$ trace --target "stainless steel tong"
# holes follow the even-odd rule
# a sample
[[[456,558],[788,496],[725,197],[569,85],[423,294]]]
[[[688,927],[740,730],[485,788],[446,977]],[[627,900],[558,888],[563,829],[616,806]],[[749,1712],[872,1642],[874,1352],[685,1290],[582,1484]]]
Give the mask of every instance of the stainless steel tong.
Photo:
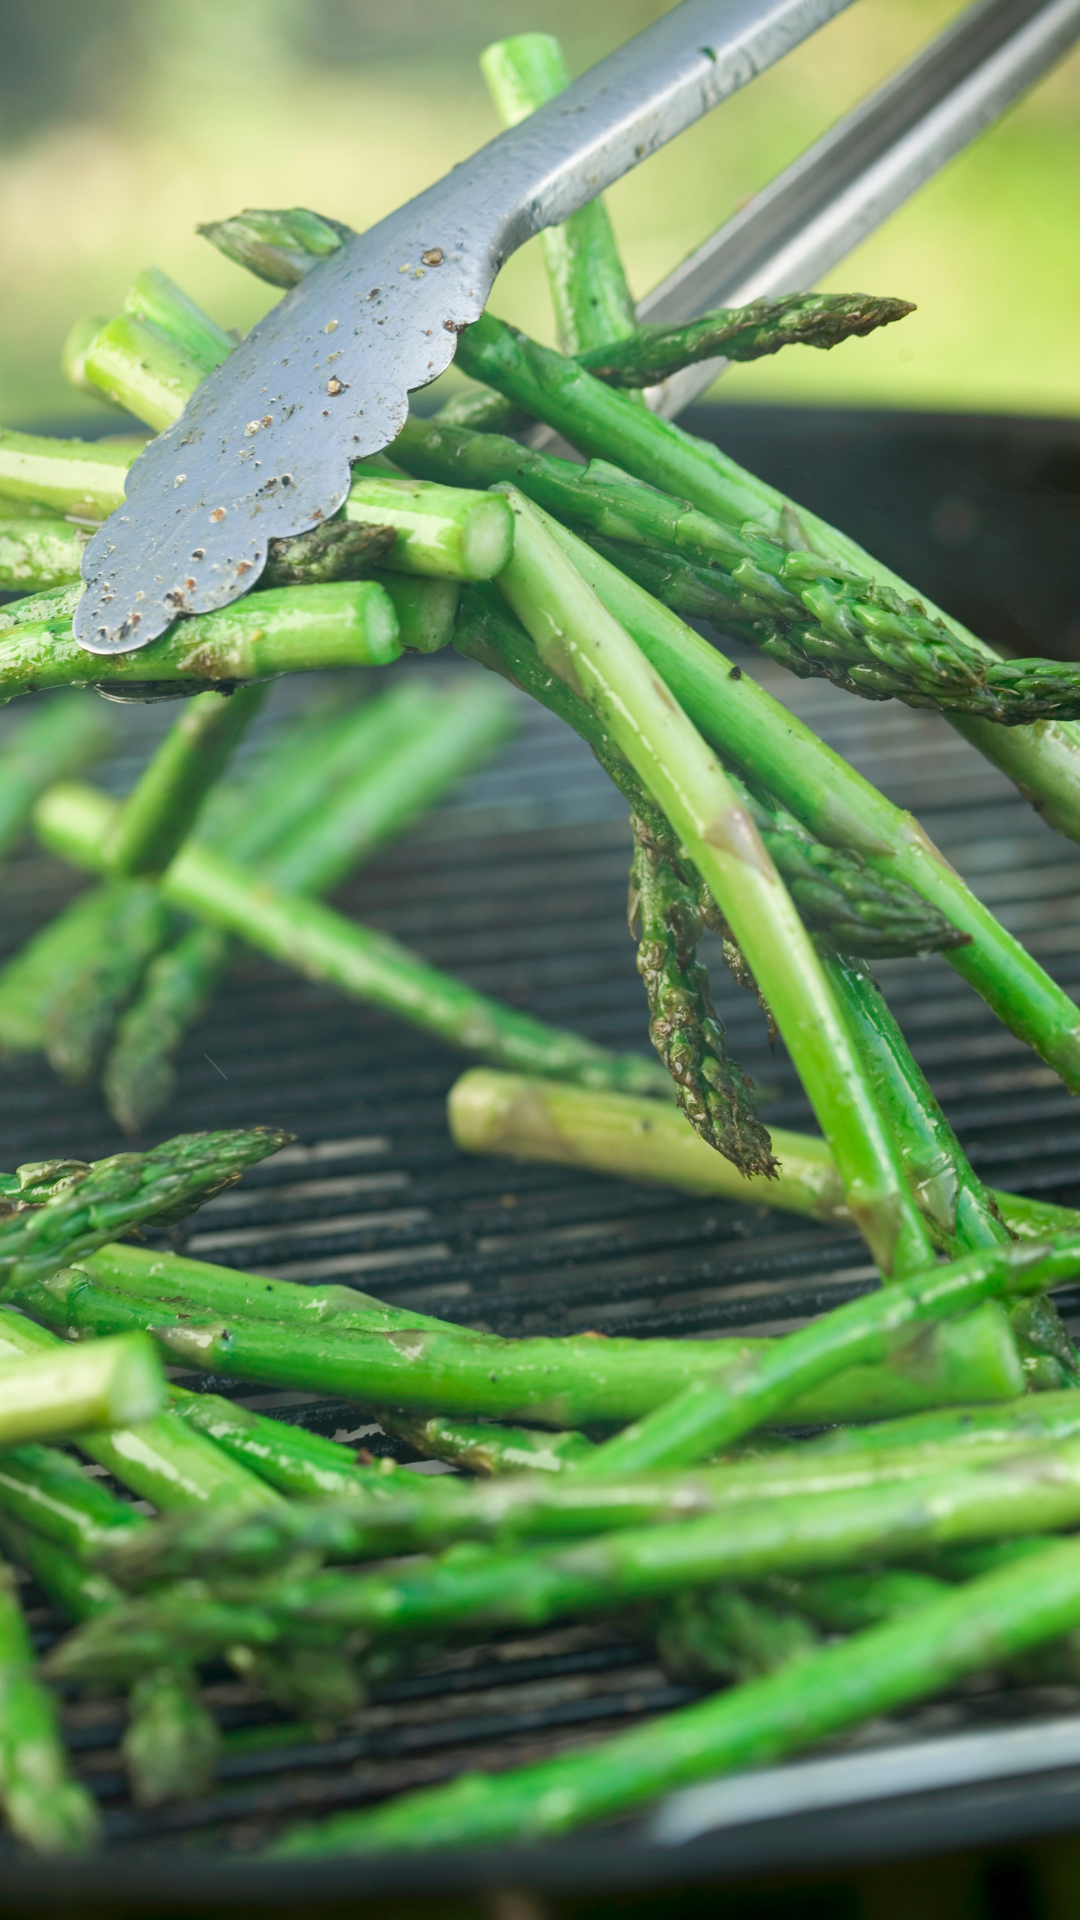
[[[405,419],[409,393],[436,378],[452,360],[457,333],[481,313],[499,267],[528,237],[564,219],[842,10],[849,0],[683,0],[683,4],[403,208],[326,259],[281,301],[195,393],[177,423],[154,439],[130,471],[126,499],[86,548],[75,636],[95,654],[126,652],[145,646],[179,616],[225,606],[258,579],[270,539],[301,532],[333,513],[348,493],[350,463],[389,444]],[[710,307],[808,287],[1058,60],[1080,34],[1080,0],[980,0],[915,61],[850,114],[692,256],[641,305],[641,319],[687,320]],[[669,418],[710,383],[722,363],[712,362],[678,373],[649,398]]]

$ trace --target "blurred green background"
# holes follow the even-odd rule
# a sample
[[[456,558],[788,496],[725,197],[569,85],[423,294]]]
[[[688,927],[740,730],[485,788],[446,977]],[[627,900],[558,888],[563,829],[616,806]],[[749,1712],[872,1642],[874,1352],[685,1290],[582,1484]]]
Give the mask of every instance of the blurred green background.
[[[83,311],[114,312],[131,277],[150,261],[162,266],[226,325],[247,327],[269,301],[270,291],[221,259],[193,231],[196,223],[254,205],[306,204],[363,228],[431,181],[497,130],[475,60],[488,40],[533,27],[559,33],[575,73],[667,9],[655,0],[452,0],[135,0],[0,0],[0,420],[12,425],[102,419],[108,411],[65,387],[57,364],[67,325]],[[1080,52],[855,253],[828,284],[905,296],[919,303],[910,320],[831,355],[797,350],[728,375],[724,398],[1067,414],[1080,412],[1076,319],[1080,287]],[[831,122],[937,31],[955,9],[947,0],[860,0],[814,39],[615,188],[609,199],[636,293],[645,290]],[[494,310],[550,339],[550,314],[535,242],[510,263],[494,292]]]

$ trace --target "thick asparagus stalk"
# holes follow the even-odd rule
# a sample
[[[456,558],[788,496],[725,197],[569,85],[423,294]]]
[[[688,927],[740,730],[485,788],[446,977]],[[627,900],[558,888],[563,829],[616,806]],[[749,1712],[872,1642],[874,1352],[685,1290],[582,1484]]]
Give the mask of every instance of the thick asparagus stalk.
[[[125,296],[124,311],[148,323],[181,347],[208,373],[228,357],[236,343],[233,337],[209,318],[169,277],[156,267],[149,267],[139,274]]]
[[[470,1069],[455,1084],[449,1096],[448,1115],[453,1138],[465,1151],[576,1166],[627,1179],[656,1181],[697,1194],[709,1193],[756,1206],[767,1205],[835,1225],[850,1219],[830,1152],[821,1138],[773,1128],[771,1135],[779,1169],[773,1181],[749,1180],[703,1145],[678,1112],[629,1096],[600,1093],[483,1069]],[[998,1191],[989,1196],[1014,1237],[1029,1239],[1080,1229],[1080,1213],[1021,1195]]]
[[[374,576],[383,587],[392,603],[399,622],[399,637],[404,650],[427,654],[439,651],[451,643],[459,590],[456,581],[446,578],[431,578],[378,571]]]
[[[385,590],[373,580],[273,590],[244,598],[215,613],[186,618],[140,652],[111,657],[105,673],[99,656],[86,653],[72,638],[69,617],[22,624],[0,635],[0,703],[29,692],[58,686],[91,684],[121,691],[159,683],[196,692],[208,687],[222,690],[239,681],[331,667],[386,664],[401,655],[397,618]]]
[[[158,432],[169,425],[179,416],[188,398],[205,376],[206,369],[168,334],[129,313],[123,313],[108,322],[82,350],[83,378],[114,404],[124,408]]]
[[[612,386],[638,389],[660,383],[684,366],[721,356],[732,361],[750,360],[770,355],[789,345],[799,344],[828,350],[850,336],[864,336],[915,311],[913,303],[897,299],[860,294],[840,295],[795,293],[772,300],[759,300],[741,308],[713,310],[686,325],[639,325],[629,337],[612,340],[575,353],[580,366]]]
[[[187,705],[158,749],[120,811],[107,853],[108,864],[118,873],[132,876],[161,874],[187,836],[208,793],[264,704],[267,687],[258,685],[238,689],[227,700],[218,694],[203,694]]]
[[[291,1138],[274,1129],[180,1135],[144,1154],[122,1153],[74,1171],[60,1192],[47,1203],[0,1216],[0,1284],[6,1289],[47,1274],[116,1237],[152,1220],[161,1225],[171,1224],[238,1179],[243,1169],[276,1151]]]
[[[60,586],[79,579],[82,553],[90,536],[89,529],[58,520],[43,518],[5,518],[0,519],[0,591],[27,593],[34,590]],[[4,609],[0,608],[0,631],[4,624]]]
[[[592,1086],[617,1086],[629,1091],[666,1090],[666,1078],[655,1064],[633,1054],[613,1054],[573,1034],[548,1027],[477,992],[427,964],[387,936],[362,927],[323,906],[275,888],[220,855],[190,843],[183,848],[161,881],[163,899],[236,934],[308,976],[341,987],[347,994],[390,1011],[455,1046],[474,1051],[495,1062],[568,1078]],[[35,815],[38,831],[51,848],[80,863],[98,866],[114,812],[110,803],[92,789],[71,784],[54,788],[39,804]]]
[[[769,1003],[838,1165],[850,1208],[885,1275],[915,1270],[931,1258],[930,1245],[810,941],[754,828],[692,723],[675,707],[627,634],[606,612],[551,536],[548,518],[515,491],[510,492],[516,526],[513,558],[500,576],[499,587],[532,636],[547,666],[583,694],[666,816],[715,897]]]
[[[91,521],[103,520],[124,500],[126,474],[135,456],[130,446],[18,433],[9,429],[0,429],[0,497],[44,506]],[[11,612],[11,608],[0,610],[0,629]]]
[[[84,1788],[69,1777],[54,1698],[35,1678],[31,1643],[10,1570],[0,1565],[0,1802],[13,1835],[33,1851],[48,1854],[83,1853],[93,1848],[100,1835],[95,1804]]]
[[[354,480],[343,510],[348,521],[375,527],[393,526],[397,538],[385,564],[399,571],[469,581],[491,579],[507,563],[513,543],[513,521],[505,502],[496,496],[402,478],[364,475]]]
[[[8,1518],[45,1536],[69,1556],[88,1562],[117,1534],[146,1527],[145,1517],[108,1490],[99,1480],[90,1479],[69,1455],[36,1442],[5,1451],[0,1461],[0,1508]],[[14,1354],[5,1351],[2,1358],[5,1368],[13,1362]],[[4,1330],[11,1317],[4,1315]]]
[[[477,1413],[563,1429],[598,1422],[621,1422],[668,1403],[689,1382],[701,1379],[711,1394],[770,1356],[777,1341],[737,1340],[698,1342],[534,1338],[521,1341],[426,1327],[343,1333],[336,1325],[308,1330],[230,1314],[226,1326],[181,1300],[143,1300],[105,1287],[77,1268],[18,1285],[18,1303],[57,1330],[77,1336],[147,1329],[175,1364],[275,1386],[336,1392],[376,1410],[386,1405],[423,1412]],[[1006,1316],[991,1300],[961,1322],[945,1319],[928,1332],[925,1315],[912,1342],[893,1344],[882,1364],[853,1366],[785,1405],[784,1418],[792,1423],[880,1417],[934,1404],[1013,1398],[1023,1390],[1023,1376]],[[1001,1268],[1020,1263],[1021,1248],[993,1255]],[[910,1312],[901,1294],[900,1316]],[[1046,1253],[1039,1242],[1026,1252]]]
[[[170,1407],[194,1433],[205,1435],[229,1456],[285,1494],[322,1498],[354,1492],[370,1497],[373,1481],[388,1478],[358,1467],[350,1449],[303,1428],[256,1413],[214,1394],[189,1392],[175,1387],[170,1390]]]
[[[0,1446],[12,1446],[28,1440],[58,1437],[146,1420],[158,1411],[164,1401],[164,1382],[159,1357],[151,1342],[135,1333],[26,1359],[6,1365],[0,1375]]]
[[[112,734],[97,703],[70,694],[44,702],[6,736],[0,755],[0,859],[6,853],[23,827],[35,798],[55,779],[82,769],[102,753]]]
[[[952,1312],[959,1312],[1002,1294],[1032,1294],[1061,1281],[1080,1264],[1080,1236],[1064,1235],[1047,1243],[1014,1243],[978,1250],[948,1264],[899,1282],[887,1291],[848,1303],[775,1343],[767,1355],[756,1356],[728,1385],[692,1383],[669,1404],[604,1444],[578,1471],[601,1475],[662,1465],[690,1463],[726,1446],[782,1410],[787,1395],[805,1393],[844,1364],[884,1360],[894,1341],[908,1337],[913,1326]]]

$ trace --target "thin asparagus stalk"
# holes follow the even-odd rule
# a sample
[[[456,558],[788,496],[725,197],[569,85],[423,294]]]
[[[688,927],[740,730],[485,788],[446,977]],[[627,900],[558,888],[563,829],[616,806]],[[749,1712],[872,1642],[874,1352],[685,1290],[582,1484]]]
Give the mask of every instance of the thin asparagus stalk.
[[[91,521],[103,520],[124,501],[126,474],[135,456],[130,446],[18,433],[9,429],[0,429],[0,497],[44,506]],[[11,608],[0,610],[0,622],[11,615]]]
[[[173,1364],[275,1386],[338,1393],[374,1410],[389,1405],[411,1411],[478,1414],[564,1429],[588,1424],[626,1421],[665,1404],[696,1379],[715,1395],[721,1382],[740,1380],[756,1359],[767,1361],[778,1343],[769,1339],[696,1342],[540,1338],[514,1341],[453,1330],[393,1327],[387,1332],[345,1332],[337,1324],[308,1330],[230,1314],[227,1326],[180,1300],[143,1299],[105,1287],[78,1268],[18,1284],[17,1302],[57,1331],[80,1337],[137,1329],[150,1331]],[[1007,1318],[992,1300],[960,1322],[944,1319],[929,1331],[924,1317],[912,1342],[894,1343],[882,1364],[854,1365],[785,1405],[781,1418],[791,1423],[883,1417],[931,1405],[1013,1398],[1023,1390],[1024,1378]],[[1001,1269],[1020,1264],[1020,1247],[967,1259],[997,1261]],[[1046,1248],[1038,1243],[1022,1251],[1042,1257]]]
[[[100,656],[86,653],[72,638],[69,617],[22,624],[0,635],[0,703],[26,693],[58,686],[91,684],[121,691],[158,683],[195,692],[245,680],[332,667],[387,664],[401,655],[397,619],[385,590],[374,580],[272,590],[246,597],[217,612],[184,619],[143,650],[110,658],[104,670]]]
[[[655,1628],[658,1657],[664,1670],[671,1679],[745,1682],[805,1658],[820,1648],[821,1636],[804,1613],[758,1593],[752,1596],[738,1588],[725,1585],[707,1591],[676,1594],[661,1603]]]
[[[582,541],[551,520],[548,529],[621,625],[627,629],[693,723],[746,773],[778,798],[812,833],[861,852],[872,870],[885,871],[911,884],[971,940],[946,952],[950,964],[979,992],[1002,1022],[1058,1072],[1068,1087],[1080,1090],[1080,1027],[1074,1003],[981,905],[912,818],[890,804],[796,718],[743,673],[735,677],[730,662]]]
[[[486,580],[499,573],[510,556],[514,534],[513,521],[506,503],[497,496],[400,478],[366,475],[354,480],[343,510],[348,521],[366,525],[395,527],[396,543],[385,564],[398,571],[468,581]]]
[[[499,587],[525,625],[550,669],[583,693],[672,825],[725,915],[768,1002],[835,1157],[851,1210],[885,1276],[924,1267],[932,1257],[930,1244],[811,943],[755,829],[690,720],[676,707],[629,637],[587,587],[550,533],[551,522],[520,494],[510,491],[516,526],[513,558],[500,576]]]
[[[850,1302],[775,1343],[767,1355],[756,1356],[729,1385],[708,1387],[701,1381],[684,1388],[672,1402],[604,1444],[579,1471],[600,1475],[661,1465],[687,1464],[727,1445],[779,1413],[789,1392],[800,1395],[828,1377],[834,1366],[884,1359],[895,1339],[905,1339],[916,1324],[1009,1293],[1029,1295],[1057,1283],[1080,1262],[1080,1236],[1064,1235],[1043,1244],[1014,1242],[978,1250],[944,1266],[899,1282],[883,1293]]]
[[[74,1172],[54,1199],[0,1217],[0,1285],[6,1290],[55,1271],[61,1264],[92,1252],[118,1235],[152,1220],[162,1226],[174,1223],[240,1177],[242,1170],[276,1151],[292,1137],[275,1130],[258,1127],[252,1130],[180,1135],[144,1154],[120,1153]]]
[[[109,1491],[99,1480],[90,1479],[69,1455],[36,1442],[6,1450],[0,1460],[0,1508],[7,1517],[45,1537],[70,1557],[88,1562],[118,1534],[146,1527],[145,1517]],[[16,1356],[5,1351],[3,1361],[5,1368]]]
[[[156,954],[145,971],[137,996],[117,1024],[102,1070],[102,1087],[108,1111],[127,1134],[139,1134],[153,1115],[169,1102],[176,1087],[174,1060],[188,1031],[206,1010],[233,956],[229,936],[216,927],[198,925],[185,930],[170,948]]]
[[[985,1438],[954,1425],[950,1438],[939,1443],[860,1445],[857,1432],[845,1436],[849,1444],[831,1450],[810,1445],[775,1449],[763,1458],[732,1461],[693,1471],[646,1473],[601,1481],[576,1470],[585,1456],[575,1456],[555,1475],[543,1471],[473,1482],[456,1479],[420,1480],[404,1471],[385,1474],[370,1470],[332,1499],[299,1500],[237,1519],[234,1510],[181,1513],[150,1529],[114,1531],[101,1541],[96,1558],[125,1589],[192,1575],[220,1580],[235,1573],[257,1574],[288,1563],[297,1552],[349,1563],[403,1553],[430,1552],[467,1540],[507,1551],[519,1545],[683,1523],[729,1513],[740,1526],[739,1513],[774,1502],[807,1504],[882,1489],[890,1497],[899,1484],[913,1485],[916,1500],[924,1483],[1034,1458],[1040,1462],[1047,1447],[1076,1443],[1080,1424],[1077,1408],[1055,1406],[1041,1422],[1027,1422],[1012,1405]],[[1040,1413],[1046,1401],[1069,1397],[1039,1396]],[[899,1434],[905,1422],[885,1422]]]
[[[228,357],[236,343],[233,337],[209,318],[169,277],[156,267],[149,267],[139,274],[125,296],[124,311],[148,323],[184,349],[208,374]]]
[[[137,1677],[129,1695],[129,1719],[121,1745],[135,1805],[145,1808],[198,1799],[207,1791],[214,1776],[221,1745],[218,1727],[199,1699],[197,1679],[188,1665],[163,1666]]]
[[[70,1086],[86,1085],[93,1080],[105,1054],[118,1014],[131,998],[149,961],[168,937],[174,923],[151,882],[123,880],[107,884],[109,909],[99,926],[97,938],[82,945],[50,980],[42,978],[40,988],[43,1010],[43,1041],[47,1057],[57,1075]],[[87,926],[84,914],[70,917],[81,927]]]
[[[532,1839],[632,1809],[670,1788],[742,1766],[765,1764],[868,1717],[912,1703],[970,1672],[1009,1658],[1073,1629],[1080,1617],[1080,1549],[1071,1542],[1052,1546],[1023,1564],[1002,1569],[746,1686],[660,1718],[584,1752],[562,1756],[495,1775],[475,1775],[399,1797],[393,1803],[296,1829],[274,1846],[275,1858]]]
[[[779,1169],[774,1180],[747,1179],[703,1144],[678,1112],[631,1096],[601,1093],[480,1068],[468,1070],[451,1089],[447,1113],[453,1138],[466,1152],[505,1154],[516,1159],[584,1167],[621,1178],[655,1181],[693,1193],[714,1195],[756,1206],[768,1205],[837,1226],[850,1220],[831,1154],[821,1138],[773,1128],[771,1135]],[[1080,1229],[1080,1213],[1016,1194],[996,1190],[990,1195],[1013,1237],[1028,1239]]]
[[[105,1608],[122,1603],[122,1590],[104,1573],[83,1564],[65,1549],[33,1527],[11,1517],[6,1510],[0,1514],[0,1538],[5,1554],[31,1574],[45,1593],[76,1624]]]
[[[295,1496],[324,1499],[353,1492],[370,1496],[374,1482],[391,1477],[359,1468],[351,1450],[304,1428],[258,1414],[214,1394],[189,1392],[175,1387],[170,1390],[170,1406],[194,1433],[207,1436],[233,1460],[238,1460],[279,1491]]]
[[[160,875],[186,838],[207,795],[264,704],[267,690],[265,683],[238,689],[227,700],[218,694],[204,694],[187,704],[149,763],[120,811],[107,853],[108,863],[116,873],[132,876]]]
[[[388,936],[366,929],[317,903],[277,889],[221,855],[188,842],[161,880],[161,895],[168,902],[238,935],[309,977],[338,986],[351,996],[394,1013],[451,1045],[473,1051],[493,1061],[598,1086],[616,1086],[631,1091],[666,1091],[666,1078],[656,1064],[633,1054],[613,1054],[571,1033],[552,1028],[486,997],[425,963]],[[38,832],[52,849],[81,864],[99,866],[114,810],[107,799],[90,788],[69,784],[51,789],[34,813]]]
[[[100,1838],[96,1805],[84,1788],[70,1777],[59,1728],[55,1700],[35,1677],[33,1652],[10,1568],[0,1565],[0,1802],[13,1836],[33,1851],[45,1854],[79,1854],[91,1850]]]
[[[28,593],[33,590],[55,587],[79,580],[82,553],[90,536],[90,530],[57,520],[5,517],[0,520],[0,591]],[[0,631],[4,623],[4,609],[0,609]]]
[[[674,1525],[629,1528],[521,1551],[469,1551],[409,1564],[387,1563],[362,1573],[291,1570],[250,1579],[224,1578],[202,1599],[198,1582],[184,1582],[86,1623],[50,1655],[45,1669],[55,1680],[102,1680],[130,1675],[175,1633],[177,1656],[203,1660],[232,1638],[247,1638],[246,1615],[274,1623],[279,1636],[300,1635],[311,1644],[335,1645],[346,1635],[406,1636],[543,1624],[581,1614],[602,1614],[689,1589],[783,1573],[848,1568],[876,1558],[902,1559],[944,1546],[1072,1528],[1080,1514],[1080,1447],[1074,1440],[1041,1456],[857,1490],[755,1503]],[[175,1616],[184,1593],[191,1601],[187,1618]]]
[[[160,1361],[152,1342],[134,1333],[75,1348],[28,1358],[6,1365],[0,1375],[0,1446],[15,1446],[25,1441],[58,1437],[147,1420],[156,1413],[164,1401],[164,1382]]]
[[[9,850],[26,821],[35,798],[56,778],[79,771],[101,755],[112,733],[97,703],[67,694],[44,702],[6,736],[0,752],[0,859]]]
[[[960,933],[910,886],[868,868],[860,854],[819,841],[776,801],[750,789],[726,766],[726,778],[753,819],[806,924],[846,951],[889,957],[932,951],[966,942],[969,937]],[[663,817],[652,804],[641,783],[586,703],[544,666],[532,641],[491,590],[472,588],[463,595],[454,636],[455,650],[510,679],[569,725],[585,739],[636,814],[647,815],[653,839],[663,833]],[[670,844],[684,872],[694,876],[702,909],[723,932],[715,904],[669,830]]]
[[[336,250],[353,232],[349,227],[303,208],[276,210],[245,209],[239,216],[198,226],[197,231],[229,258],[274,285],[290,289],[321,259]]]
[[[82,971],[87,951],[100,951],[115,918],[117,889],[115,883],[91,888],[75,896],[67,907],[12,956],[0,973],[0,1049],[11,1052],[44,1050],[47,1038],[47,1007],[64,994]]]
[[[559,1474],[591,1453],[594,1445],[584,1434],[572,1431],[559,1433],[466,1420],[441,1414],[424,1418],[394,1410],[378,1412],[379,1423],[391,1437],[405,1441],[421,1453],[485,1477],[524,1472]]]
[[[599,195],[569,219],[541,233],[541,244],[555,315],[557,337],[564,352],[574,354],[622,340],[634,331],[634,307],[603,198]],[[504,126],[514,126],[564,90],[570,79],[559,41],[549,34],[526,33],[489,45],[480,56],[481,69]]]
[[[637,325],[631,335],[575,352],[580,366],[612,386],[634,389],[658,384],[685,366],[721,356],[733,361],[758,359],[795,343],[828,350],[850,336],[864,336],[915,311],[914,304],[898,299],[860,294],[840,295],[795,293],[772,300],[759,300],[741,308],[713,310],[686,325]]]

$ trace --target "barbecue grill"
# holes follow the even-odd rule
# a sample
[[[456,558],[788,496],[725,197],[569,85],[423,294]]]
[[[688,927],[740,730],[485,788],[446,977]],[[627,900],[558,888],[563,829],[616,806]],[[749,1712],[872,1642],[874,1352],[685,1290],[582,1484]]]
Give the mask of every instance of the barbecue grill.
[[[76,1762],[101,1795],[109,1844],[99,1859],[72,1865],[24,1861],[0,1841],[0,1906],[47,1898],[71,1912],[113,1896],[167,1911],[510,1884],[561,1890],[655,1886],[1020,1838],[1080,1821],[1080,1690],[971,1685],[829,1746],[832,1761],[855,1748],[867,1766],[822,1776],[818,1758],[780,1768],[768,1806],[699,1811],[698,1832],[685,1807],[529,1850],[260,1867],[244,1857],[285,1823],[474,1768],[517,1762],[600,1736],[691,1699],[627,1633],[592,1625],[510,1636],[441,1658],[379,1689],[351,1728],[329,1740],[283,1735],[283,1718],[221,1669],[206,1677],[228,1738],[215,1793],[197,1804],[141,1814],[126,1799],[117,1701],[72,1701],[65,1713]],[[446,1133],[445,1095],[465,1062],[431,1040],[246,953],[182,1054],[178,1094],[154,1133],[270,1122],[293,1130],[298,1141],[182,1225],[180,1248],[195,1257],[300,1281],[350,1281],[393,1302],[507,1334],[584,1330],[649,1336],[781,1331],[872,1286],[874,1273],[856,1235],[757,1209],[567,1170],[459,1155]],[[521,731],[502,755],[343,891],[343,909],[392,932],[475,985],[614,1047],[647,1047],[646,1012],[624,919],[629,840],[624,805],[577,738],[523,698]],[[1080,429],[1075,424],[733,408],[703,409],[687,423],[849,530],[990,638],[1023,652],[1076,653],[1080,640],[1070,581],[1047,558],[1068,553],[1080,510]],[[891,795],[914,809],[948,857],[1069,991],[1080,991],[1080,848],[1052,835],[1004,778],[933,714],[855,700],[823,682],[800,682],[743,650],[737,657]],[[1080,1114],[1051,1071],[1023,1048],[941,960],[883,963],[881,980],[977,1171],[991,1183],[1080,1206]],[[122,1147],[95,1091],[70,1092],[36,1059],[0,1066],[0,1166],[57,1154],[91,1158]],[[772,1054],[757,1003],[728,979],[716,950],[709,953],[717,1005],[772,1123],[806,1128],[810,1114],[781,1048]],[[0,946],[12,951],[82,882],[29,845],[7,870]],[[348,1403],[232,1387],[237,1399],[379,1452],[408,1457]],[[126,707],[105,781],[122,792],[168,720],[168,708]],[[43,1648],[63,1625],[28,1587],[32,1625]],[[480,671],[446,657],[390,670],[443,677]],[[934,1769],[903,1755],[931,1740],[945,1786],[918,1791]],[[300,694],[286,682],[269,705],[268,727]],[[1080,1314],[1080,1292],[1063,1296],[1065,1313]]]

